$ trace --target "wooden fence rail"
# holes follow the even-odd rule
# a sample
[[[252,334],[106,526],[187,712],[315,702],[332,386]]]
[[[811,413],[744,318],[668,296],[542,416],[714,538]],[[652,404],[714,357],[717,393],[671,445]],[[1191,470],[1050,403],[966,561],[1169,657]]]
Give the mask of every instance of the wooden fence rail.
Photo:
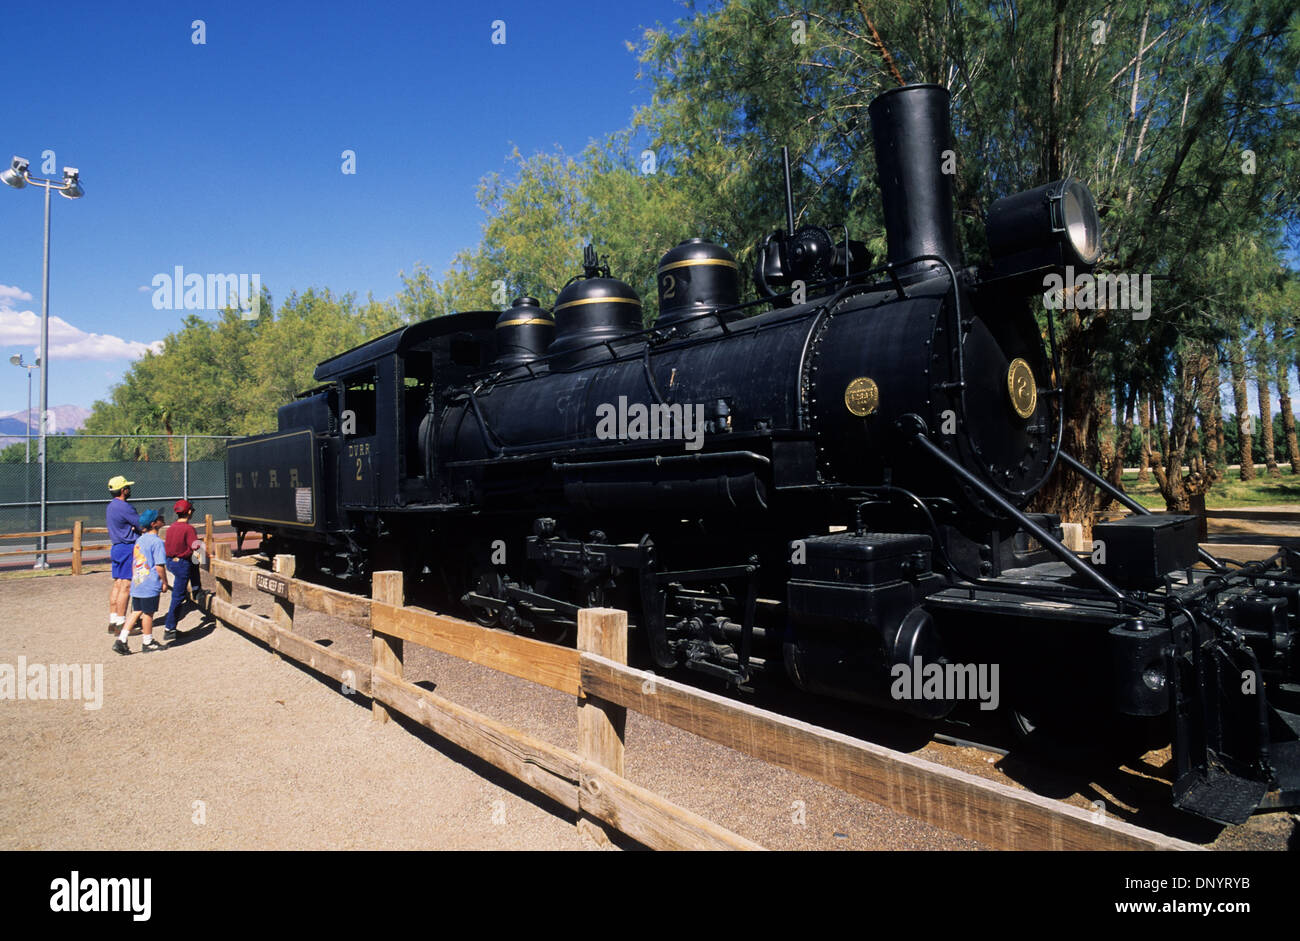
[[[72,574],[83,574],[83,557],[85,552],[111,549],[111,542],[86,544],[83,539],[88,535],[108,535],[107,527],[87,527],[82,520],[75,520],[71,529],[31,532],[9,533],[0,534],[0,540],[11,539],[36,539],[69,536],[73,537],[69,544],[41,549],[37,547],[0,552],[0,557],[45,556],[47,561],[53,556],[70,556]],[[206,554],[210,556],[218,541],[214,534],[215,526],[230,526],[230,520],[213,521],[211,514],[206,514],[204,529],[204,546]]]
[[[665,849],[762,849],[758,845],[627,780],[624,765],[626,713],[629,709],[998,849],[1202,849],[1197,846],[1114,819],[697,689],[627,666],[627,613],[609,609],[580,609],[577,649],[562,648],[405,605],[401,572],[375,572],[372,600],[294,579],[292,556],[276,556],[273,572],[230,558],[230,544],[218,543],[208,563],[216,586],[211,611],[231,626],[269,645],[273,650],[341,683],[344,692],[369,695],[377,722],[399,713],[492,764],[579,815],[578,826],[601,839],[609,826],[650,847]],[[573,753],[407,682],[402,675],[405,642],[417,643],[578,697],[579,751]],[[370,662],[336,653],[291,630],[299,607],[367,620],[372,636]],[[235,584],[274,595],[274,618],[260,617],[232,603]]]
[[[375,573],[375,602],[353,595],[353,611],[369,604],[372,635],[372,662],[365,662],[329,650],[292,631],[278,614],[275,619],[260,617],[232,603],[234,584],[257,589],[261,569],[231,561],[229,544],[219,544],[209,566],[216,584],[211,612],[232,626],[268,644],[273,650],[341,683],[345,690],[369,694],[378,721],[386,721],[395,710],[519,779],[569,809],[612,826],[656,849],[761,849],[757,845],[639,787],[599,761],[600,753],[583,748],[575,754],[402,680],[402,641],[409,640],[578,695],[578,652],[402,606],[402,575],[397,572]],[[320,611],[344,593],[305,584],[290,577],[289,556],[277,556],[273,567],[277,582],[262,581],[261,590],[272,589],[279,613],[288,597],[298,597],[306,608]],[[580,620],[614,617],[607,630],[626,632],[626,613],[583,611]],[[549,654],[529,676],[527,656]]]
[[[583,652],[581,658],[583,690],[692,733],[995,848],[1057,850],[1187,848],[1191,846],[1115,819],[1100,823],[1093,812],[796,720],[631,668],[617,660]]]

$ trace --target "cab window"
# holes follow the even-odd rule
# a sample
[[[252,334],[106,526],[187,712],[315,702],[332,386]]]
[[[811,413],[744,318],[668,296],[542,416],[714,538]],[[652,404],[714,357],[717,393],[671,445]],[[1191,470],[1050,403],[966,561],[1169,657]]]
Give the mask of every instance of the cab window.
[[[349,437],[361,437],[374,436],[376,429],[376,388],[375,373],[373,369],[352,374],[344,379],[342,385],[342,401],[340,413],[340,432]]]

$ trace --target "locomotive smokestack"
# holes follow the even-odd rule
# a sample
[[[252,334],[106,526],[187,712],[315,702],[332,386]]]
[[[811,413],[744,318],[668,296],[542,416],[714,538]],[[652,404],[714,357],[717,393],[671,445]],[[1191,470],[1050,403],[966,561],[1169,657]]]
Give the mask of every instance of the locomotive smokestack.
[[[895,88],[880,95],[869,106],[885,219],[889,262],[897,264],[920,255],[938,255],[957,268],[959,264],[953,221],[951,176],[942,172],[945,152],[951,149],[949,106],[950,97],[946,88],[929,83]],[[936,262],[921,262],[905,267],[904,272],[917,273],[936,267]]]

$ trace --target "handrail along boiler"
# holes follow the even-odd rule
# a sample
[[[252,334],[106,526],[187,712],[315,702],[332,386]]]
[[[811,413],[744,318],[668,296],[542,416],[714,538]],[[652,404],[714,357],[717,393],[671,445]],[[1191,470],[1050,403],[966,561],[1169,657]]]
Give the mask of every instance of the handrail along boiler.
[[[643,329],[640,298],[590,251],[549,311],[534,297],[519,297],[506,311],[469,311],[409,325],[319,364],[318,387],[279,409],[279,430],[231,444],[228,461],[230,515],[240,532],[263,531],[272,551],[296,553],[299,569],[359,580],[375,569],[398,568],[484,624],[558,638],[573,626],[579,606],[610,603],[628,609],[655,667],[696,669],[739,687],[761,669],[781,665],[799,689],[939,719],[954,710],[961,691],[897,697],[899,668],[998,664],[1002,701],[1025,731],[1063,728],[1083,716],[1094,737],[1162,724],[1173,743],[1175,805],[1212,820],[1236,824],[1262,806],[1294,806],[1300,789],[1295,631],[1300,609],[1300,558],[1291,553],[1231,568],[1199,550],[1191,517],[1149,514],[1117,492],[1137,515],[1095,528],[1107,552],[1098,565],[1061,544],[1059,518],[1023,509],[1057,467],[1110,486],[1060,449],[1062,412],[1054,332],[1044,342],[1032,306],[1047,273],[1090,269],[1099,255],[1099,221],[1086,186],[1067,179],[994,202],[987,217],[989,260],[964,266],[956,247],[950,181],[941,164],[951,146],[947,90],[920,84],[887,91],[870,105],[889,257],[873,268],[864,244],[815,225],[795,227],[787,173],[787,224],[760,244],[754,276],[761,302],[738,304],[737,264],[726,248],[695,238],[669,250],[658,267],[660,318]]]

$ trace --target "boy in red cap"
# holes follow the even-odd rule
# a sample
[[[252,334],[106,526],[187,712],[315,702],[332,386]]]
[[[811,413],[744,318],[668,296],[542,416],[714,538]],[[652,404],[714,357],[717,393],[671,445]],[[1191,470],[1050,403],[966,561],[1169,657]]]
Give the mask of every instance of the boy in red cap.
[[[194,527],[188,523],[194,512],[194,506],[185,498],[174,503],[173,510],[176,515],[176,522],[167,527],[165,535],[165,550],[172,586],[171,603],[166,617],[164,639],[169,642],[176,638],[179,607],[187,600],[186,589],[192,583],[196,600],[201,589],[199,566],[191,564],[191,557],[200,544]]]

